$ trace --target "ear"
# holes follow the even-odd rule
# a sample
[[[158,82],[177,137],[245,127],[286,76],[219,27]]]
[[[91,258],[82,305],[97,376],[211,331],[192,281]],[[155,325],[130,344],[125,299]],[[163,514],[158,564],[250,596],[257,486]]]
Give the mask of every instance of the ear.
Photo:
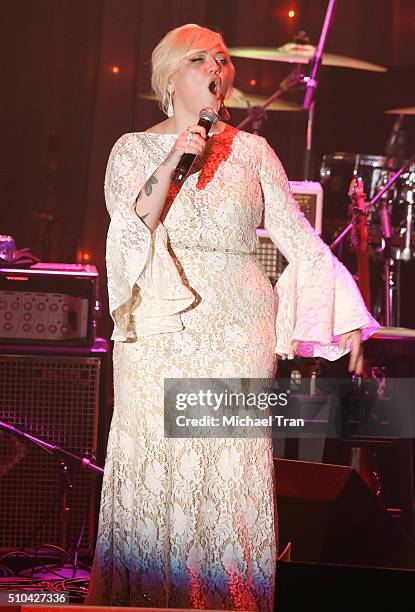
[[[175,89],[174,85],[171,81],[168,83],[167,90],[168,92],[172,94],[174,93]]]

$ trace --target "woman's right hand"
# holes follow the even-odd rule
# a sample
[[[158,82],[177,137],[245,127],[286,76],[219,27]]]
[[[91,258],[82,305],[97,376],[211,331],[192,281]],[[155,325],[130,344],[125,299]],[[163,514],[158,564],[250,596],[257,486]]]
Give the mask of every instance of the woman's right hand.
[[[185,153],[189,153],[198,156],[202,154],[206,146],[206,128],[197,124],[195,124],[188,127],[184,132],[180,134],[173,148],[164,162],[164,165],[171,166],[174,171],[181,157]]]

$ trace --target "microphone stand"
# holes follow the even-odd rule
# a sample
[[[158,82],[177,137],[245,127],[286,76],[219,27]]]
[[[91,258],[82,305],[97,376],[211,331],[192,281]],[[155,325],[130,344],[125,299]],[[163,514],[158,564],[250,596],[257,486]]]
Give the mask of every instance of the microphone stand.
[[[314,122],[315,102],[313,101],[308,109],[307,118],[306,141],[306,146],[304,158],[303,175],[305,181],[312,180],[314,174],[312,170],[312,150],[313,128]]]
[[[0,430],[4,430],[5,432],[30,442],[36,445],[49,454],[55,456],[60,460],[61,464],[65,465],[67,471],[67,466],[65,463],[64,458],[71,462],[80,464],[80,467],[93,471],[99,474],[104,474],[104,469],[100,467],[85,457],[81,457],[70,452],[57,445],[53,445],[32,435],[22,431],[7,423],[0,421]]]
[[[0,421],[0,429],[13,436],[28,441],[37,446],[47,453],[55,457],[58,461],[61,473],[63,477],[64,488],[63,497],[63,508],[64,512],[63,517],[64,528],[63,533],[63,548],[66,549],[67,527],[67,517],[70,509],[67,504],[67,492],[71,490],[73,485],[70,479],[69,467],[66,461],[79,464],[82,467],[91,470],[98,474],[103,474],[104,470],[85,457],[80,457],[58,446],[46,442],[32,435],[22,431],[7,423]]]
[[[323,51],[326,41],[327,35],[333,19],[335,0],[329,0],[319,42],[314,55],[310,61],[311,69],[310,77],[306,79],[306,91],[303,104],[303,108],[308,111],[306,146],[304,160],[304,180],[312,180],[313,174],[311,166],[314,116],[315,103],[314,98],[318,83],[317,80],[317,75],[322,61]]]

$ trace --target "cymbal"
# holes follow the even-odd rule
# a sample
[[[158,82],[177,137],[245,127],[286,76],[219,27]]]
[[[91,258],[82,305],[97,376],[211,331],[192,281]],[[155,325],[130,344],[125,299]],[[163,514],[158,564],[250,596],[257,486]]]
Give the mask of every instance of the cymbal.
[[[307,63],[313,58],[316,48],[312,45],[292,42],[284,45],[278,48],[260,48],[236,47],[229,49],[230,55],[236,57],[283,62],[292,63]],[[356,69],[377,72],[384,72],[388,69],[382,66],[370,63],[354,58],[327,53],[323,53],[322,65]]]
[[[409,115],[415,115],[415,107],[405,107],[401,108],[393,109],[385,111],[385,114]]]
[[[227,108],[233,108],[244,109],[255,106],[261,106],[268,98],[265,96],[254,95],[249,93],[245,93],[234,87],[232,94],[225,102]],[[266,110],[277,111],[298,111],[302,110],[302,106],[298,104],[280,99],[276,99],[268,106]],[[146,99],[152,100],[156,100],[155,94],[151,93],[146,93],[144,94],[140,93],[139,96]]]

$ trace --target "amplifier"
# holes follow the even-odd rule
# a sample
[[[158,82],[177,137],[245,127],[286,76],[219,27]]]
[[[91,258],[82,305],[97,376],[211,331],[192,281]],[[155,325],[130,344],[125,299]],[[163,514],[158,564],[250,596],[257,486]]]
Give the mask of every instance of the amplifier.
[[[317,233],[321,234],[322,230],[323,200],[323,188],[319,182],[307,181],[290,181],[290,186],[296,200],[305,216]]]
[[[321,234],[322,228],[323,200],[323,189],[320,183],[309,181],[290,181],[290,186],[296,200],[305,216],[317,233]],[[278,280],[287,265],[287,261],[279,251],[269,236],[268,232],[263,228],[263,218],[260,225],[256,230],[259,241],[259,245],[255,254],[265,273],[273,285]]]
[[[99,312],[98,289],[98,273],[95,266],[78,264],[49,264],[39,263],[28,269],[0,268],[0,342],[16,344],[75,346],[92,346],[95,338],[96,316]]]
[[[107,340],[97,338],[92,348],[6,346],[0,344],[0,420],[51,444],[55,444],[77,455],[93,460],[102,466],[104,462],[108,422],[109,353]],[[101,477],[95,473],[68,462],[68,472],[63,471],[58,457],[44,452],[35,445],[0,430],[0,551],[31,549],[46,543],[73,550],[79,538],[79,553],[92,555],[95,542]]]

